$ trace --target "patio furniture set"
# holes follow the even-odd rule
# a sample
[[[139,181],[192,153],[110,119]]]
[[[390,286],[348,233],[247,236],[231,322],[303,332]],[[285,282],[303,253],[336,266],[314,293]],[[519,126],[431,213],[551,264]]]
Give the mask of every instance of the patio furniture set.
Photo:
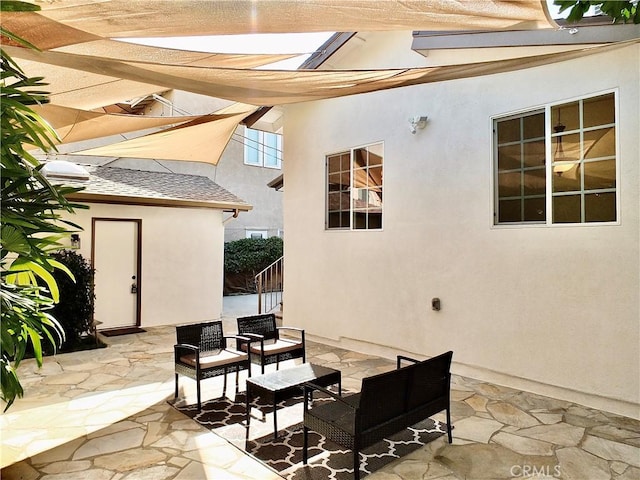
[[[241,370],[247,370],[251,378],[251,362],[260,363],[263,375],[265,365],[276,363],[278,367],[280,362],[291,359],[300,358],[305,362],[305,343],[304,330],[291,327],[276,327],[275,314],[263,314],[238,318],[238,335],[224,335],[221,321],[205,322],[176,326],[177,343],[174,347],[175,377],[175,399],[178,395],[178,378],[181,374],[197,381],[197,400],[198,410],[201,410],[201,394],[200,381],[224,374],[224,389],[226,392],[226,374],[236,372],[236,391],[238,387],[238,375]],[[300,338],[296,340],[280,337],[280,331],[296,331]],[[228,340],[236,340],[235,349],[229,344]]]
[[[308,461],[308,433],[310,429],[353,452],[354,478],[359,479],[359,453],[362,449],[444,410],[446,414],[448,441],[452,443],[450,411],[450,368],[453,352],[448,352],[424,361],[398,355],[396,370],[364,378],[359,393],[342,397],[341,372],[335,369],[305,362],[305,334],[303,329],[288,327],[277,327],[274,314],[263,314],[237,318],[238,335],[223,335],[221,320],[176,326],[177,343],[174,347],[175,369],[175,397],[178,398],[178,376],[184,375],[197,381],[197,407],[201,411],[201,396],[200,381],[224,374],[224,388],[226,392],[227,373],[236,372],[236,393],[238,389],[238,375],[241,370],[247,370],[249,375],[246,384],[246,427],[250,427],[250,404],[257,396],[273,405],[274,440],[278,433],[276,409],[277,403],[304,392],[303,440],[303,464]],[[279,371],[279,362],[302,357],[303,364]],[[322,404],[314,405],[313,391],[322,391],[326,396]],[[251,362],[261,366],[261,375],[251,377]],[[280,331],[294,331],[298,338],[280,337]],[[276,363],[277,371],[264,374],[265,365]],[[327,389],[332,385],[337,385],[339,393]],[[409,366],[402,366],[402,362],[410,362]],[[332,401],[326,402],[327,395]]]

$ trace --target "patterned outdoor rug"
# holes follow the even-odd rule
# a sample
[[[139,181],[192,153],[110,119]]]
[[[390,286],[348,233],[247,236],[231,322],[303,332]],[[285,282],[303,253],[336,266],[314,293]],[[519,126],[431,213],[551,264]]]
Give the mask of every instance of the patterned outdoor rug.
[[[303,430],[301,421],[303,414],[302,395],[279,403],[277,413],[278,437],[274,440],[273,423],[273,407],[259,404],[259,399],[252,404],[250,426],[248,433],[245,423],[245,393],[238,393],[234,399],[224,398],[213,399],[202,404],[202,411],[198,413],[196,405],[176,406],[177,409],[239,448],[245,451],[280,473],[284,477],[290,480],[352,480],[352,451],[344,449],[313,431],[309,432],[309,460],[306,468],[302,463]],[[408,454],[446,433],[446,426],[438,421],[427,419],[364,450],[360,455],[361,476],[378,470],[395,459]]]

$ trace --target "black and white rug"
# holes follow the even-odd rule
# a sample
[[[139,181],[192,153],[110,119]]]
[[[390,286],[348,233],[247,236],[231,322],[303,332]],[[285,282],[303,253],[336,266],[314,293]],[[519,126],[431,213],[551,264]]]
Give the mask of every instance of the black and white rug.
[[[239,393],[232,400],[226,397],[214,399],[203,403],[201,412],[197,411],[197,405],[175,406],[178,410],[277,471],[288,480],[351,480],[353,472],[352,452],[341,447],[313,431],[309,435],[309,460],[306,467],[302,462],[303,429],[301,421],[303,414],[302,395],[279,403],[277,411],[278,437],[274,439],[273,430],[273,410],[271,406],[261,405],[259,399],[252,403],[250,427],[246,429],[244,393]],[[360,455],[361,477],[378,470],[395,459],[406,455],[446,433],[446,425],[434,420],[427,419],[362,451]]]

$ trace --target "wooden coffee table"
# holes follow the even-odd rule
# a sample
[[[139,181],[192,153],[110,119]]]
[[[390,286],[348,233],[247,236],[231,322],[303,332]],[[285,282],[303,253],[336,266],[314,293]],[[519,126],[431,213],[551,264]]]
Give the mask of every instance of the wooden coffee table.
[[[311,382],[322,387],[326,387],[337,384],[341,395],[341,372],[338,370],[309,363],[305,363],[298,366],[248,378],[246,384],[246,423],[248,429],[250,422],[250,404],[252,399],[258,397],[273,404],[274,430],[274,440],[277,436],[277,417],[276,410],[278,402],[289,399],[302,391],[301,385],[307,382]]]

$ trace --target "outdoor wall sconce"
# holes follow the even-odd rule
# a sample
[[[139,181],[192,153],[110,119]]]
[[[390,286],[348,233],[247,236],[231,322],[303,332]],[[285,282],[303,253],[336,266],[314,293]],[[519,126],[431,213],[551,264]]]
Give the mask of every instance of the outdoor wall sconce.
[[[413,135],[417,132],[417,129],[424,129],[426,125],[428,118],[427,116],[415,116],[410,118],[409,117],[410,130]]]
[[[79,234],[71,234],[70,240],[71,244],[71,248],[75,249],[79,249],[81,246],[81,242]]]
[[[432,301],[432,310],[436,311],[440,311],[441,307],[441,302],[439,298],[433,298]]]

